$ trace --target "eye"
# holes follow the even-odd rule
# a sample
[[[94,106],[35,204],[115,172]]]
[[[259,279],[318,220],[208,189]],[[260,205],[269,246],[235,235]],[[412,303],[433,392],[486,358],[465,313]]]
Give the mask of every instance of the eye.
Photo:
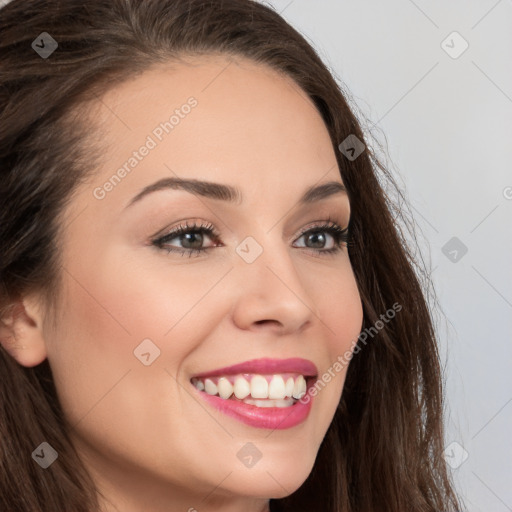
[[[165,235],[152,242],[153,245],[170,253],[172,252],[190,256],[197,255],[206,251],[212,247],[204,247],[203,245],[207,239],[218,238],[218,234],[212,224],[204,223],[199,225],[195,223],[190,224],[186,224],[178,226]],[[176,242],[170,243],[175,241],[182,246],[176,247]]]
[[[336,223],[329,220],[328,222],[312,227],[306,228],[302,233],[297,240],[305,238],[304,245],[298,246],[321,253],[326,253],[331,254],[340,251],[342,246],[348,243],[349,236],[348,233],[348,227],[343,229]]]

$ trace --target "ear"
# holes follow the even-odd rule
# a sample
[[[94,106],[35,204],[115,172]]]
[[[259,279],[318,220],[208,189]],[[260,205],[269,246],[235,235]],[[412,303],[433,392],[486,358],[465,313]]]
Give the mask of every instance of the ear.
[[[7,352],[21,365],[27,367],[32,367],[38,365],[46,359],[46,347],[43,335],[42,322],[43,318],[38,304],[35,298],[24,298],[16,301],[9,306],[0,319],[0,343]]]

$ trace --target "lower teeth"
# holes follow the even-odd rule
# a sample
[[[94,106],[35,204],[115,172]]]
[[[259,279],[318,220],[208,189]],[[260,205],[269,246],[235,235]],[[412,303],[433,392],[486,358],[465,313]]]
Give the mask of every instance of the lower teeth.
[[[293,406],[298,400],[292,397],[288,397],[283,399],[256,399],[249,397],[242,399],[237,398],[233,393],[227,400],[233,400],[255,406],[265,408],[273,407],[282,408]]]
[[[278,399],[260,399],[246,398],[240,401],[250,405],[254,405],[258,407],[275,407],[282,408],[292,406],[295,402],[294,398]]]

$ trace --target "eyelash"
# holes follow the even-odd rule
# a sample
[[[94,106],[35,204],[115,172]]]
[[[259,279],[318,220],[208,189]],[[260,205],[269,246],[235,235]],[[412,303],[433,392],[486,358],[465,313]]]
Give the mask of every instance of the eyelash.
[[[180,225],[165,235],[152,241],[152,245],[169,253],[179,253],[181,256],[186,255],[191,258],[194,255],[198,256],[207,251],[213,247],[195,249],[187,248],[166,247],[165,244],[169,241],[180,236],[191,232],[205,234],[212,240],[218,240],[220,236],[211,223],[203,223],[199,224],[186,222],[184,225]],[[331,235],[335,242],[335,247],[328,249],[317,249],[305,247],[300,248],[315,252],[315,253],[331,255],[339,252],[343,244],[349,244],[349,236],[348,227],[343,229],[334,221],[329,218],[322,224],[308,227],[301,231],[297,240],[307,234],[311,234],[325,232]]]

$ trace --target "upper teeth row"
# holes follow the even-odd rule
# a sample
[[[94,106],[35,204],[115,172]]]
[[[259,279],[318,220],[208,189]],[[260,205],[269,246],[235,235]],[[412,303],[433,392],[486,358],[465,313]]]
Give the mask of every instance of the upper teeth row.
[[[306,392],[307,385],[304,376],[300,375],[295,378],[291,377],[287,378],[286,382],[282,375],[273,375],[269,382],[266,377],[259,375],[253,375],[248,381],[244,376],[240,375],[234,378],[233,385],[227,377],[220,377],[216,384],[211,378],[199,379],[193,379],[192,381],[196,388],[211,395],[218,395],[224,399],[229,399],[234,392],[235,397],[239,399],[243,399],[251,395],[252,398],[261,399],[283,399],[286,397],[292,397],[299,400]]]

